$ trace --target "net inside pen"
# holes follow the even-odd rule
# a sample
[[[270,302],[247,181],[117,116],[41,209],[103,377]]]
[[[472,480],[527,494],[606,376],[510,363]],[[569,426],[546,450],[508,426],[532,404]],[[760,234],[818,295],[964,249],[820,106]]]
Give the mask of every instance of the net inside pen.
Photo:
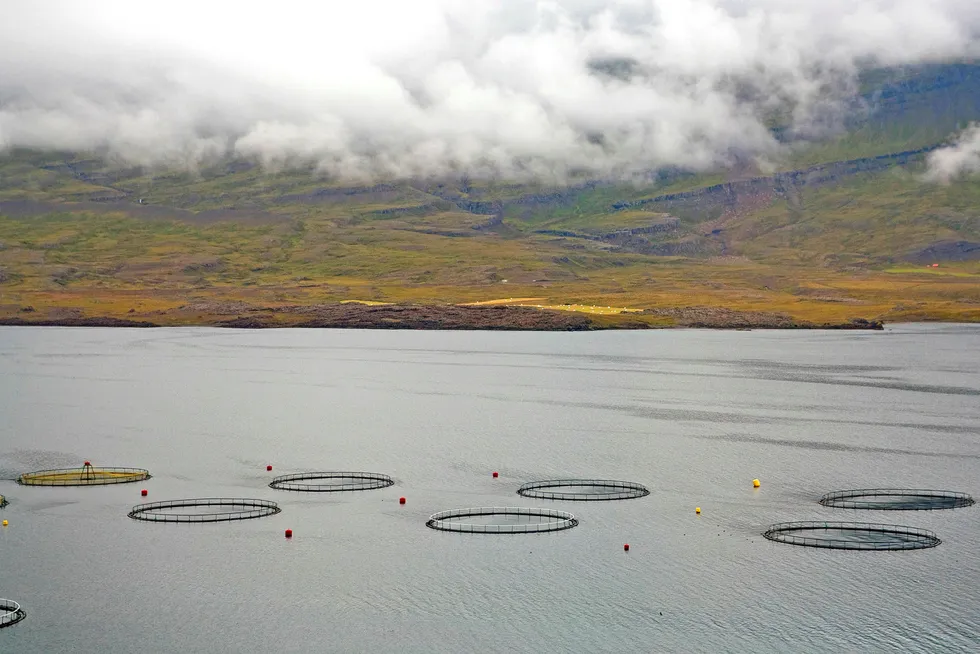
[[[26,618],[26,613],[17,601],[0,597],[0,628],[7,627],[17,623]]]
[[[563,511],[538,508],[506,507],[478,507],[447,510],[432,515],[425,524],[432,529],[466,533],[492,533],[505,534],[549,532],[569,529],[578,525],[578,521],[573,514]]]
[[[193,498],[187,499],[153,502],[136,505],[129,512],[128,517],[138,520],[155,522],[194,523],[219,522],[252,519],[279,514],[281,510],[277,503],[268,500],[241,498]]]
[[[968,494],[954,491],[923,489],[880,489],[857,489],[836,491],[826,494],[820,498],[819,503],[828,507],[852,509],[894,510],[931,510],[961,508],[973,505],[975,500]]]
[[[529,482],[520,486],[517,492],[521,496],[539,499],[576,501],[595,501],[618,500],[639,498],[649,495],[650,491],[644,486],[636,482],[598,479],[561,479]]]
[[[140,468],[84,466],[80,468],[43,470],[24,473],[19,476],[17,480],[21,485],[38,486],[74,486],[105,485],[137,482],[150,478],[149,472],[145,469]]]
[[[338,492],[372,490],[391,486],[395,483],[390,476],[384,474],[368,472],[308,472],[276,476],[269,485],[273,489],[290,491],[307,492]]]
[[[933,531],[913,527],[872,523],[807,521],[781,523],[772,525],[762,534],[769,540],[788,544],[818,548],[852,550],[874,550],[878,551],[923,549],[937,546],[942,542]]]

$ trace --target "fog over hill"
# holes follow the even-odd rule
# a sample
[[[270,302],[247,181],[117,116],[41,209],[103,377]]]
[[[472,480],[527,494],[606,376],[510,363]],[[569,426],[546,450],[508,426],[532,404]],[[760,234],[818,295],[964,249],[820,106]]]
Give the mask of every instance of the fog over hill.
[[[972,124],[958,135],[954,143],[931,154],[928,160],[929,167],[927,178],[947,184],[952,180],[960,175],[980,172],[980,125]]]
[[[110,0],[94,3],[6,0],[0,22],[0,147],[99,151],[133,164],[195,167],[224,156],[246,157],[273,166],[314,163],[331,176],[351,181],[467,175],[562,182],[572,175],[626,178],[669,165],[699,171],[745,162],[763,170],[783,156],[787,141],[820,139],[839,133],[848,117],[873,110],[859,95],[859,72],[872,68],[923,64],[980,57],[980,4],[973,0],[531,0],[432,0],[311,3],[291,2],[132,3]],[[942,181],[979,166],[976,130],[932,157],[934,179]]]

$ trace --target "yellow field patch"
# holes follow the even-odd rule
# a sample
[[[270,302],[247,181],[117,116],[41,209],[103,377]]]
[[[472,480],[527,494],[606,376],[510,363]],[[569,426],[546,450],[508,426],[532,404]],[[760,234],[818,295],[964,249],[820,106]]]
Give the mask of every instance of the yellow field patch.
[[[523,298],[513,298],[499,299],[464,303],[459,306],[494,306],[501,305],[505,306],[510,305],[516,306],[522,303],[545,300],[547,298],[533,297],[527,297]]]
[[[537,305],[521,304],[520,306],[531,306],[542,309],[569,311],[586,313],[598,315],[609,315],[627,313],[638,313],[643,311],[643,309],[594,305],[574,304],[546,305]]]
[[[459,306],[513,306],[555,310],[579,312],[600,315],[605,315],[640,312],[644,309],[609,306],[563,303],[565,304],[539,304],[547,298],[535,297],[526,298],[510,298],[464,303]]]
[[[920,267],[894,267],[885,269],[884,272],[891,274],[919,274],[936,275],[960,277],[977,277],[977,274],[966,271],[940,267],[924,266]]]

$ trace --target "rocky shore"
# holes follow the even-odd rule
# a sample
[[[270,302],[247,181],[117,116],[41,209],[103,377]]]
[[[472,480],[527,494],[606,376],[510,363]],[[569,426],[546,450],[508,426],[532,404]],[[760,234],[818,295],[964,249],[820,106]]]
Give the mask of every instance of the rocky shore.
[[[786,314],[773,312],[739,311],[718,307],[697,306],[693,307],[647,309],[642,314],[672,318],[678,327],[726,329],[836,329],[881,330],[884,324],[880,321],[854,318],[842,323],[818,323],[797,320]]]
[[[513,330],[536,331],[583,331],[597,328],[587,316],[563,311],[539,310],[535,308],[501,306],[487,307],[470,307],[449,305],[369,305],[351,303],[309,306],[282,307],[217,322],[216,326],[242,328],[291,327],[306,328],[393,329],[431,330]]]
[[[19,326],[143,327],[188,326],[206,326],[255,329],[292,327],[297,328],[534,331],[583,331],[607,329],[694,328],[723,329],[838,329],[879,330],[884,327],[880,321],[855,318],[839,323],[817,323],[798,320],[782,313],[735,310],[709,306],[654,308],[626,314],[598,316],[584,313],[513,306],[405,305],[372,305],[349,303],[263,307],[237,302],[202,302],[167,310],[124,318],[105,316],[84,316],[61,309],[56,313],[36,311],[0,318],[0,325]]]
[[[52,319],[41,318],[37,319],[25,319],[18,317],[0,317],[0,326],[56,326],[79,327],[136,327],[145,328],[162,326],[153,322],[132,320],[103,316],[99,317],[83,317]]]

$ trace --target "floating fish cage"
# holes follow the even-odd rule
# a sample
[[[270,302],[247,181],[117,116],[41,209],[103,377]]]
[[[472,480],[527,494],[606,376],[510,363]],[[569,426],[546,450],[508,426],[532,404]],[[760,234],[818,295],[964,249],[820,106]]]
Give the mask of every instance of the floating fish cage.
[[[573,514],[563,511],[539,508],[501,507],[480,507],[447,510],[432,515],[426,523],[427,527],[438,530],[468,533],[497,533],[502,534],[535,533],[565,530],[576,526],[580,523]]]
[[[974,505],[974,499],[968,494],[953,491],[920,489],[854,489],[831,492],[822,496],[818,502],[822,505],[836,508],[886,510],[934,510],[959,508]]]
[[[74,486],[105,485],[125,483],[132,483],[149,479],[151,475],[146,469],[121,467],[98,467],[90,465],[85,465],[79,468],[43,470],[39,471],[24,473],[17,478],[17,482],[23,485],[40,486]]]
[[[769,540],[789,544],[810,547],[830,549],[887,551],[922,549],[938,546],[941,541],[934,532],[919,528],[897,525],[851,522],[802,521],[773,524],[762,534]]]
[[[145,503],[134,506],[127,515],[132,519],[144,521],[182,523],[204,523],[242,520],[259,518],[279,514],[281,510],[277,503],[268,500],[241,498],[193,498]]]
[[[0,628],[8,627],[21,621],[26,617],[26,613],[19,603],[10,599],[0,598]]]
[[[520,486],[517,492],[521,496],[539,499],[577,501],[599,501],[631,499],[645,497],[651,493],[645,486],[638,483],[627,481],[592,479],[560,479],[529,482]]]
[[[384,488],[394,485],[394,481],[389,475],[367,472],[339,472],[311,472],[283,475],[275,477],[268,486],[272,489],[302,492],[331,492],[360,491]]]

